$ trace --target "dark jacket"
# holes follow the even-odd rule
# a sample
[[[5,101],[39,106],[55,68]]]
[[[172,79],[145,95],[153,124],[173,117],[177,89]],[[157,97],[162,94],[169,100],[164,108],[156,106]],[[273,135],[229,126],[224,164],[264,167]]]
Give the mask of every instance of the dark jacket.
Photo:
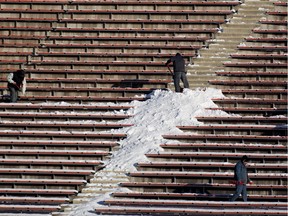
[[[178,53],[176,55],[172,57],[167,61],[165,65],[168,66],[172,61],[173,63],[173,69],[174,73],[181,72],[185,72],[185,61],[183,57]]]
[[[247,169],[245,165],[242,161],[241,161],[237,162],[237,163],[234,168],[234,180],[237,181],[237,184],[246,184],[251,180],[248,178],[248,174]]]
[[[23,83],[23,81],[25,77],[25,72],[23,71],[16,71],[18,72],[14,72],[13,75],[12,79],[14,83],[15,81],[16,85],[10,82],[12,80],[8,80],[8,87],[11,87],[9,86],[16,88],[18,90],[19,90]]]

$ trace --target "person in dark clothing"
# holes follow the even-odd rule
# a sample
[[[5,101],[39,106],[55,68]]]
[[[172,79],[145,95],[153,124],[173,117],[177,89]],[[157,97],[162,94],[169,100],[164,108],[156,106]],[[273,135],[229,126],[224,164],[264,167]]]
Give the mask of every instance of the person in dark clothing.
[[[17,71],[13,73],[9,73],[7,77],[8,86],[7,84],[7,86],[10,92],[10,102],[17,102],[18,98],[18,91],[22,90],[22,94],[25,94],[26,89],[26,85],[25,72],[24,70],[17,70]]]
[[[180,79],[183,83],[184,84],[184,88],[189,88],[189,84],[186,76],[185,65],[185,61],[183,57],[180,53],[177,53],[176,55],[172,57],[166,62],[165,67],[166,65],[169,69],[170,70],[169,66],[171,65],[169,64],[173,64],[173,73],[171,72],[173,76],[175,89],[176,92],[181,92],[180,81]]]
[[[246,165],[248,161],[248,157],[245,155],[244,155],[239,162],[237,162],[234,168],[234,179],[236,187],[236,190],[234,194],[231,198],[230,201],[235,201],[241,194],[244,201],[245,202],[247,202],[247,184],[252,184],[252,181],[248,178],[248,174],[247,170]]]

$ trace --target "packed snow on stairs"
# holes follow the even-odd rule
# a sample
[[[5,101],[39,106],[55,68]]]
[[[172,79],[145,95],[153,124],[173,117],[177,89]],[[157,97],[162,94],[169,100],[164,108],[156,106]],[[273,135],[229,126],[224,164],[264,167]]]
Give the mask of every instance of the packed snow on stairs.
[[[120,142],[120,149],[112,155],[110,159],[105,162],[105,169],[96,173],[95,178],[110,179],[109,175],[110,171],[123,172],[123,176],[127,172],[136,170],[135,163],[139,162],[148,161],[144,154],[148,153],[157,152],[162,150],[159,145],[168,142],[168,140],[163,139],[162,135],[167,134],[178,134],[185,133],[175,126],[190,125],[197,125],[204,124],[196,120],[196,116],[228,116],[228,114],[222,111],[205,109],[207,108],[218,107],[211,98],[224,98],[220,89],[208,88],[195,90],[185,89],[183,93],[176,93],[172,91],[156,90],[149,95],[149,99],[145,101],[134,101],[130,103],[134,108],[126,111],[134,116],[124,120],[120,123],[126,123],[133,124],[133,127],[123,128],[115,131],[127,134],[127,138]],[[118,187],[111,187],[110,191],[106,193],[95,193],[94,198],[89,194],[90,199],[86,202],[72,206],[68,216],[95,216],[94,210],[103,201],[109,197],[111,193],[118,191],[125,191],[129,189]],[[93,192],[93,182],[86,187],[87,191]]]

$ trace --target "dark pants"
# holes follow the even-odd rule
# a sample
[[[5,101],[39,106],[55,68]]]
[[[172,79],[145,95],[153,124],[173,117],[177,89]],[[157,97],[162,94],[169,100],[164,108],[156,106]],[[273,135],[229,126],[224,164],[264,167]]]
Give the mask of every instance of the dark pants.
[[[18,98],[18,90],[12,86],[9,86],[8,88],[10,92],[10,102],[17,102]]]
[[[186,74],[185,72],[178,72],[174,73],[174,77],[173,75],[174,81],[175,91],[177,92],[181,92],[180,81],[181,80],[183,82],[184,86],[184,88],[189,88],[189,84],[187,79]]]
[[[236,186],[236,191],[230,200],[231,201],[235,201],[240,195],[241,194],[244,201],[245,202],[247,202],[247,186],[243,184],[239,184],[237,185]]]

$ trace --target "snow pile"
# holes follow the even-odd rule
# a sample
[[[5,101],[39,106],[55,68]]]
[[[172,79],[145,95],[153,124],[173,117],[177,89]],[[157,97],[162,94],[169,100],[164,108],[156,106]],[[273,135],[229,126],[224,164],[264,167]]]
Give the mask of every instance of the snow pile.
[[[205,108],[217,107],[210,98],[217,98],[224,97],[220,90],[209,88],[204,90],[199,89],[195,91],[185,89],[183,93],[177,93],[170,91],[157,90],[152,93],[149,100],[143,102],[135,101],[131,103],[135,108],[128,111],[134,117],[122,121],[121,123],[133,124],[134,126],[114,131],[114,132],[127,134],[127,139],[120,141],[121,149],[114,154],[110,161],[106,162],[106,169],[117,170],[117,169],[130,171],[134,169],[133,163],[145,160],[144,153],[153,152],[161,150],[159,145],[168,142],[161,137],[165,134],[176,134],[184,133],[175,126],[190,125],[197,125],[202,123],[197,121],[195,117],[199,116],[216,115],[228,115],[221,111],[216,111],[208,110]]]
[[[136,169],[134,163],[146,161],[145,153],[152,152],[157,152],[162,150],[159,145],[170,141],[163,139],[162,135],[167,134],[179,134],[184,132],[178,129],[176,126],[188,125],[198,125],[203,123],[197,121],[196,116],[224,116],[228,115],[226,112],[205,109],[208,108],[217,107],[211,99],[224,97],[220,90],[209,88],[207,89],[198,89],[193,91],[189,89],[185,89],[183,93],[176,93],[172,91],[155,90],[149,97],[149,99],[143,102],[138,101],[134,101],[130,104],[135,107],[125,112],[133,115],[133,117],[120,122],[125,123],[133,124],[132,127],[115,130],[112,132],[126,133],[128,137],[120,142],[120,149],[114,153],[110,160],[105,162],[106,167],[103,171],[111,170],[112,171],[135,171]],[[94,210],[100,202],[108,198],[110,194],[99,195],[95,194],[95,197],[88,202],[75,207],[69,216],[95,216]],[[97,177],[103,173],[103,178],[106,178],[107,173],[101,171],[97,173]],[[115,190],[123,191],[126,188],[119,188]]]

